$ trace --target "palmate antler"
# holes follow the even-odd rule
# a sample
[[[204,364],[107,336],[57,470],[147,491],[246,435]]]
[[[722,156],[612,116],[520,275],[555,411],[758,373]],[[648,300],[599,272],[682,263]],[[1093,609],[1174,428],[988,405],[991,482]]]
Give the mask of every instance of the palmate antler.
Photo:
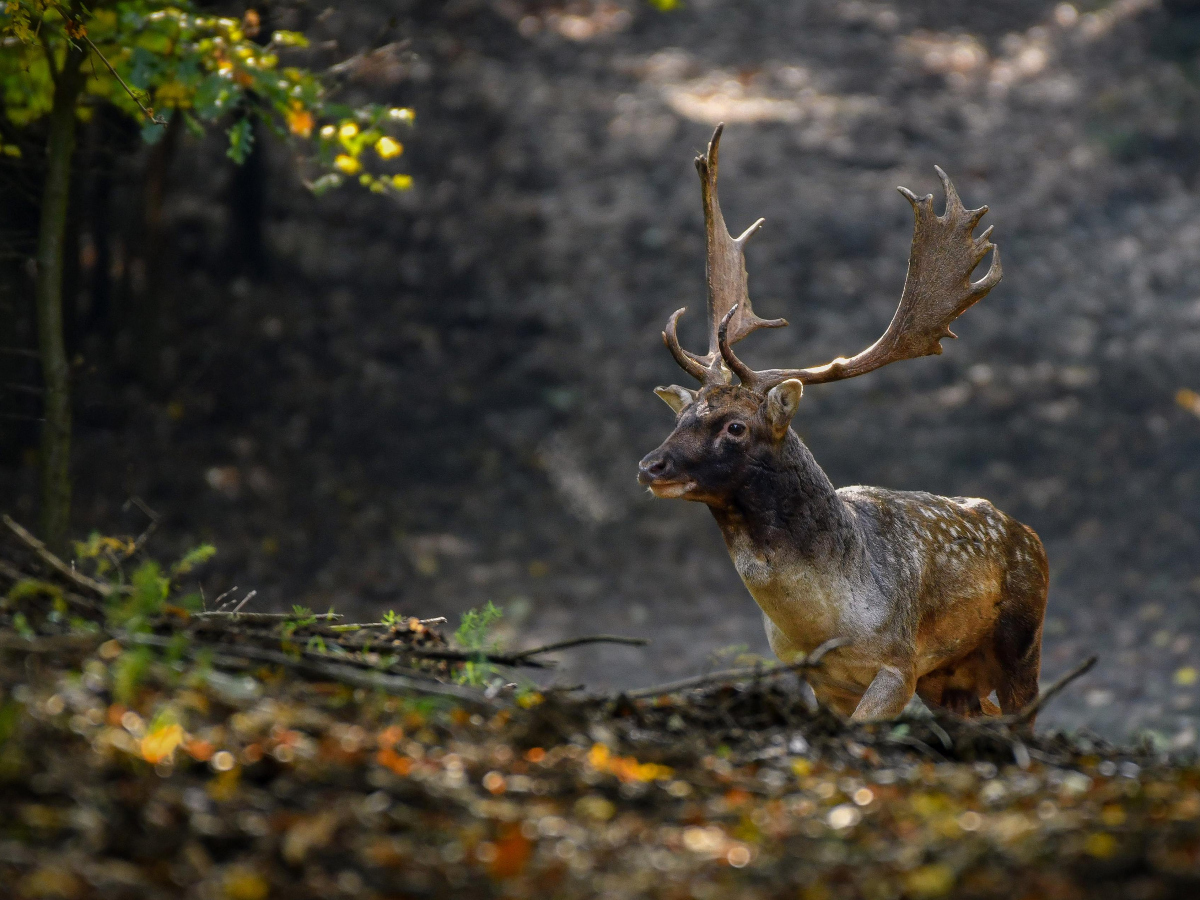
[[[742,246],[764,220],[760,220],[735,241],[726,230],[716,197],[717,147],[723,126],[718,124],[706,157],[695,160],[701,175],[707,227],[710,330],[710,352],[703,358],[680,348],[675,328],[682,309],[673,314],[662,336],[681,367],[705,384],[730,382],[729,372],[736,374],[744,386],[762,393],[786,380],[795,378],[808,385],[856,377],[896,361],[942,353],[941,338],[955,336],[948,325],[986,294],[1003,278],[999,250],[990,240],[991,226],[976,238],[971,234],[989,207],[966,210],[946,173],[935,167],[947,195],[944,215],[935,215],[932,194],[919,198],[906,188],[898,188],[914,208],[915,225],[907,275],[899,306],[886,331],[874,344],[849,359],[839,358],[819,367],[754,371],[738,360],[731,346],[758,328],[785,325],[785,320],[762,320],[753,314],[748,296]],[[993,261],[984,277],[972,283],[970,275],[991,250]]]
[[[702,357],[680,347],[676,331],[678,320],[685,310],[681,308],[672,315],[663,334],[664,341],[681,367],[703,383],[730,381],[730,371],[724,364],[719,347],[719,331],[724,323],[728,343],[732,345],[758,329],[787,326],[785,319],[764,320],[754,315],[750,301],[743,249],[746,242],[765,222],[760,218],[735,239],[728,233],[719,204],[717,186],[719,142],[724,128],[723,122],[717,126],[705,155],[696,157],[695,164],[700,177],[706,224],[708,302],[709,314],[709,351]]]

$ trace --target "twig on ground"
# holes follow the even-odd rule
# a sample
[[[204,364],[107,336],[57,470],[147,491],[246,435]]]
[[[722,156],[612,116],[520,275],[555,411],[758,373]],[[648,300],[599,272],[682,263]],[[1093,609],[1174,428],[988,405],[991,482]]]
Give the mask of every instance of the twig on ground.
[[[361,623],[350,623],[329,627],[336,632],[349,632],[374,628],[379,629],[390,629],[395,624],[406,624],[411,620],[407,618],[399,619],[394,623],[381,622]],[[416,620],[419,625],[426,626],[444,624],[448,621],[444,616]]]
[[[257,596],[257,590],[250,590],[247,594],[234,608],[232,611],[233,615],[239,613],[253,597]]]
[[[135,506],[150,519],[150,523],[134,542],[126,557],[132,557],[142,549],[159,526],[161,517],[136,495],[130,497],[122,507],[123,511],[128,509],[131,505]]]
[[[116,585],[91,578],[75,570],[48,549],[45,544],[5,514],[0,519],[13,533],[45,562],[65,577],[69,579],[77,585],[106,599],[114,593],[131,593],[133,589],[124,585]]]
[[[335,621],[343,618],[342,614],[332,613],[317,613],[302,617],[292,613],[241,612],[235,610],[231,611],[207,611],[192,614],[190,618],[204,620],[228,620],[232,622],[272,624],[285,622],[301,618],[314,619],[320,621]],[[253,596],[256,592],[252,591],[246,598]]]
[[[15,634],[0,632],[0,651],[17,651],[36,654],[53,653],[76,650],[85,650],[90,651],[109,638],[104,633],[54,635],[25,638]]]
[[[1028,722],[1052,699],[1074,681],[1091,670],[1099,658],[1094,654],[1059,678],[1029,704],[1017,714],[1003,718],[1015,724],[1021,725]]]
[[[764,678],[818,667],[827,653],[848,643],[848,639],[837,637],[823,643],[804,659],[798,662],[767,667],[756,666],[725,670],[701,676],[696,676],[659,685],[621,692],[628,699],[640,699],[672,693],[716,683],[739,680]]]
[[[597,643],[606,643],[636,646],[644,646],[651,643],[649,639],[601,634],[565,640],[544,645],[510,654],[512,659],[521,660],[537,655],[582,645]]]
[[[61,595],[66,602],[94,612],[103,612],[102,605],[72,592],[62,590]],[[15,583],[33,578],[27,575],[5,561],[0,560],[0,574]]]
[[[219,651],[210,657],[213,665],[231,665],[245,659],[277,665],[340,682],[397,694],[412,692],[449,697],[491,711],[500,708],[499,704],[491,702],[479,692],[462,686],[445,683],[419,673],[406,674],[369,672],[344,664],[293,656],[281,652],[237,645],[222,645]],[[145,646],[168,647],[172,645],[171,639],[154,635],[124,633],[117,635],[118,641]],[[195,653],[201,649],[189,647],[186,652]]]
[[[220,612],[224,599],[238,590],[238,586],[234,584],[234,586],[218,595],[214,600],[214,608],[213,612]],[[209,612],[207,608],[203,611]]]

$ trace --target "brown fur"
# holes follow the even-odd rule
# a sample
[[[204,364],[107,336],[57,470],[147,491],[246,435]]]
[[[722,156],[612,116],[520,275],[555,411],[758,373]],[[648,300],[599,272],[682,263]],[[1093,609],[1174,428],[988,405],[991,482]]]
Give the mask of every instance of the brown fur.
[[[705,214],[709,300],[709,349],[704,356],[684,350],[676,334],[681,308],[668,321],[662,338],[680,366],[703,385],[698,392],[672,385],[655,391],[678,413],[674,433],[641,463],[638,479],[660,497],[680,497],[709,505],[739,574],[763,612],[770,645],[783,660],[808,652],[832,637],[848,638],[850,643],[828,657],[815,688],[826,704],[860,719],[896,716],[917,692],[927,703],[972,716],[997,712],[989,696],[995,691],[1001,712],[1017,712],[1036,696],[1048,573],[1043,547],[1034,533],[984,501],[858,487],[835,489],[790,426],[804,386],[859,376],[894,362],[940,353],[951,323],[1002,280],[999,251],[990,241],[991,228],[973,235],[987,208],[966,209],[948,176],[937,168],[947,198],[942,216],[935,213],[932,194],[921,198],[901,187],[914,212],[914,231],[905,283],[895,315],[881,338],[856,355],[813,368],[754,370],[737,358],[732,346],[758,329],[780,327],[786,321],[760,319],[751,309],[743,247],[762,219],[734,239],[727,230],[717,197],[718,152],[723,126],[717,126],[706,153],[696,159]],[[983,277],[972,283],[971,274],[990,252],[993,260]]]
[[[826,682],[815,685],[819,697],[833,708],[859,719],[896,716],[916,692],[927,704],[968,716],[1017,712],[1036,697],[1048,579],[1046,556],[1035,532],[981,500],[857,487],[835,490],[799,438],[787,426],[795,405],[782,407],[746,388],[722,385],[703,388],[680,413],[675,432],[641,463],[640,480],[660,496],[676,496],[705,503],[713,512],[741,577],[764,612],[771,647],[783,660],[811,650],[831,637],[848,637],[852,643],[827,657]]]

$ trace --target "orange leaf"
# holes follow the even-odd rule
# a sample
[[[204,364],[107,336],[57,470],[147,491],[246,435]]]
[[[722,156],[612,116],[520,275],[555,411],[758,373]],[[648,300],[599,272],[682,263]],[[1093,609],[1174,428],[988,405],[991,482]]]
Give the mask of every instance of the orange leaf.
[[[521,832],[518,826],[509,824],[495,843],[495,856],[490,865],[491,875],[495,878],[510,878],[519,875],[524,869],[532,853],[533,845]]]

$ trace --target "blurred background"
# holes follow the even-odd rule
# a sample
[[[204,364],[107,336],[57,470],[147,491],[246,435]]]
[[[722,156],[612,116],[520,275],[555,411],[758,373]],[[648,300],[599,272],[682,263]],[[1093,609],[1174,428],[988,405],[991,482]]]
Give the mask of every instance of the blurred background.
[[[797,0],[435,0],[353,1],[328,7],[297,1],[256,7],[275,26],[308,32],[307,66],[336,71],[346,97],[414,108],[417,120],[406,147],[412,190],[383,197],[350,186],[315,197],[302,186],[287,146],[264,135],[241,168],[226,158],[223,134],[141,143],[138,125],[99,109],[82,129],[68,239],[67,326],[75,405],[73,534],[142,532],[147,521],[134,496],[162,517],[150,549],[167,557],[208,540],[220,551],[201,577],[208,598],[235,586],[258,591],[253,608],[328,607],[359,617],[457,615],[490,600],[506,610],[500,636],[520,645],[596,631],[650,636],[651,648],[597,647],[570,653],[554,678],[595,688],[629,686],[700,672],[744,651],[769,655],[757,608],[740,583],[706,508],[653,499],[635,485],[636,462],[671,430],[673,416],[650,389],[685,380],[658,336],[670,312],[685,304],[684,344],[704,345],[704,231],[693,158],[723,120],[721,201],[734,234],[762,215],[768,222],[747,251],[752,295],[760,315],[788,317],[791,328],[758,334],[738,350],[755,367],[812,365],[863,348],[884,330],[901,292],[911,234],[911,211],[894,187],[936,192],[935,163],[949,171],[968,205],[989,204],[1005,281],[959,321],[944,354],[806,392],[795,426],[834,481],[989,498],[1043,536],[1053,570],[1042,673],[1048,681],[1093,651],[1101,664],[1041,720],[1119,738],[1147,729],[1176,748],[1195,744],[1200,723],[1200,396],[1200,40],[1200,3]],[[38,369],[31,295],[39,155],[0,160],[0,507],[30,525],[37,519]],[[36,127],[9,139],[45,144]]]

